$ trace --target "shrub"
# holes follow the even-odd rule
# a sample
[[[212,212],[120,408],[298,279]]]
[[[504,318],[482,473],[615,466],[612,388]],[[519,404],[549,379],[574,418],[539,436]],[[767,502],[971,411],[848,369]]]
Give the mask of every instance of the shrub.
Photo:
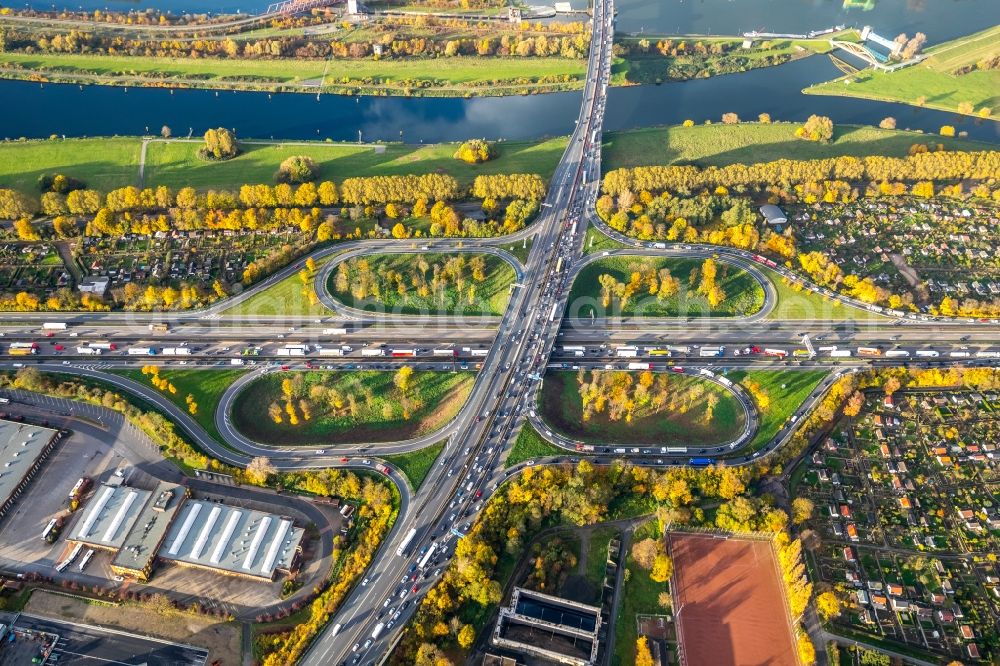
[[[279,183],[301,183],[314,181],[317,178],[319,170],[317,165],[311,157],[301,156],[291,156],[285,159],[281,164],[275,176],[275,180]]]
[[[482,163],[493,159],[498,155],[494,145],[482,139],[474,139],[462,143],[454,155],[454,158],[470,164]]]

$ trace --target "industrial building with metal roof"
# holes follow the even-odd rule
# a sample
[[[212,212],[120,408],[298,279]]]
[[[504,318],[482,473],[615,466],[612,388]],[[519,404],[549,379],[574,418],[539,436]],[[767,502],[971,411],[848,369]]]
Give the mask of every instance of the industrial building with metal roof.
[[[4,420],[0,420],[0,518],[6,515],[38,470],[45,459],[63,435],[60,431],[33,425]]]
[[[257,579],[272,580],[276,571],[288,571],[294,566],[305,530],[295,527],[292,519],[258,511],[233,507],[209,501],[193,499],[185,503],[169,531],[158,554],[161,559],[175,562],[179,564],[210,569],[233,575]]]
[[[67,540],[96,548],[117,551],[121,548],[152,493],[149,491],[123,485],[115,485],[103,484],[98,488],[85,507],[69,535]]]
[[[187,487],[167,482],[160,482],[136,519],[135,526],[127,535],[118,552],[112,560],[111,568],[116,574],[136,578],[144,581],[149,579],[157,553],[177,513],[188,494]]]

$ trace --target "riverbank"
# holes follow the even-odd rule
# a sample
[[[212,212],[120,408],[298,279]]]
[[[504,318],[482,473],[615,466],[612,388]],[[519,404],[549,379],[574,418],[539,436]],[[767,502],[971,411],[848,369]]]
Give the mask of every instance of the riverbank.
[[[919,64],[893,72],[885,72],[868,69],[806,88],[803,92],[807,94],[855,97],[880,101],[899,102],[919,107],[924,107],[988,118],[1000,115],[1000,25],[980,32],[926,49],[927,58]]]

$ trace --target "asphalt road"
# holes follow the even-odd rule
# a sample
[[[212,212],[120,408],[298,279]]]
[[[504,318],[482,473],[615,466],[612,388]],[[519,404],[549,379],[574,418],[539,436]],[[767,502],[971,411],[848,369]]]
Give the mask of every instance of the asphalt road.
[[[20,613],[15,624],[16,628],[27,629],[55,634],[59,637],[52,654],[58,655],[58,663],[62,665],[80,665],[109,664],[161,666],[204,666],[209,652],[205,649],[92,626],[43,618]]]

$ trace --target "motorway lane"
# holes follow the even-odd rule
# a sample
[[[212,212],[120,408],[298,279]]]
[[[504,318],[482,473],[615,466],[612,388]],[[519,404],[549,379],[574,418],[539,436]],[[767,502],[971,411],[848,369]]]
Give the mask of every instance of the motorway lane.
[[[102,663],[141,666],[205,666],[209,650],[125,632],[65,621],[50,619],[22,613],[18,617],[13,627],[54,634],[59,637],[52,655],[58,655],[58,663],[80,665]]]

